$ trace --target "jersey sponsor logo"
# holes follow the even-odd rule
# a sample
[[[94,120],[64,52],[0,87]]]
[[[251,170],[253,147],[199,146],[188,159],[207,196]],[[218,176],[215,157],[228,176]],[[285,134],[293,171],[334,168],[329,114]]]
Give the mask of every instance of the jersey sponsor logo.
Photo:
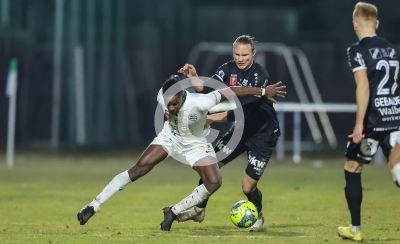
[[[265,170],[267,163],[264,161],[256,159],[256,156],[249,155],[248,159],[248,163],[254,166],[253,168],[256,172],[257,175],[262,175],[264,170]]]
[[[400,108],[399,108],[395,106],[391,106],[393,107],[378,108],[378,109],[382,116],[393,115],[400,114]],[[397,115],[396,118],[386,119],[388,118],[382,118],[383,121],[387,121],[398,120]]]
[[[236,86],[237,82],[237,74],[231,74],[229,84],[231,86]]]
[[[243,79],[242,84],[243,86],[247,86],[248,84],[248,80],[247,79]]]
[[[221,152],[222,151],[227,154],[233,153],[232,152],[233,150],[229,148],[225,145],[223,144],[221,140],[216,144],[216,148],[217,146]]]
[[[396,53],[394,49],[392,48],[387,48],[388,56],[393,59],[397,59]]]
[[[400,120],[400,116],[396,115],[398,116],[391,116],[382,118],[382,121],[385,122],[396,121]],[[399,113],[400,109],[395,108],[397,109],[397,113],[398,111]]]
[[[397,131],[400,129],[399,126],[394,126],[390,127],[376,128],[373,128],[373,131],[379,131],[377,132],[387,131],[396,130],[396,132],[400,132],[400,131]]]
[[[373,48],[369,49],[369,52],[372,58],[372,59],[376,60],[374,59],[381,59],[382,57],[382,55],[379,49],[380,48]],[[359,54],[358,52],[357,55]],[[361,63],[360,64],[361,66]]]
[[[250,154],[248,161],[251,164],[257,167],[257,168],[261,168],[260,169],[265,167],[266,163],[267,162],[256,159],[256,156],[251,156]]]
[[[400,104],[400,97],[398,96],[396,97],[385,97],[375,98],[374,103],[375,101],[375,106],[383,117],[381,121],[390,121],[399,120],[398,116],[392,117],[394,116],[386,117],[385,116],[393,115],[397,115],[400,114],[400,108],[396,107]]]
[[[395,106],[400,104],[400,97],[398,96],[396,97],[383,97],[375,98],[375,105],[377,108],[382,107]]]

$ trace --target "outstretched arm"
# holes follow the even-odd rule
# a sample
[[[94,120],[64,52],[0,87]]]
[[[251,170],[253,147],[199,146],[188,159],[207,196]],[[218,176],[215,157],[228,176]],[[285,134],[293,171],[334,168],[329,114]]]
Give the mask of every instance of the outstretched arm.
[[[251,95],[265,96],[267,99],[275,103],[276,103],[276,101],[273,97],[278,96],[284,98],[286,93],[285,88],[287,87],[284,85],[280,85],[283,83],[280,81],[272,85],[267,86],[266,88],[250,87],[232,87],[220,90],[217,91],[222,94],[221,95],[221,102],[227,100],[231,97],[235,95],[239,97]]]

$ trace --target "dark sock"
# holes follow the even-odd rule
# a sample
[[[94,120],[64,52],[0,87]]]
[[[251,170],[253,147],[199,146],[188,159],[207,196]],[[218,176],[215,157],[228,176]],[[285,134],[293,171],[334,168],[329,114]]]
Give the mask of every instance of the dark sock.
[[[360,226],[361,220],[361,210],[362,194],[361,173],[352,173],[345,170],[344,171],[345,175],[346,185],[344,189],[345,191],[345,195],[350,213],[351,215],[351,221],[353,226]]]
[[[247,194],[246,195],[248,199],[248,201],[252,202],[256,207],[259,213],[262,211],[262,194],[261,192],[257,187],[254,191]]]
[[[200,208],[206,208],[208,201],[209,198],[205,200],[201,203],[197,205],[196,206]],[[200,178],[199,183],[198,185],[202,185],[203,183],[202,178],[201,180]]]

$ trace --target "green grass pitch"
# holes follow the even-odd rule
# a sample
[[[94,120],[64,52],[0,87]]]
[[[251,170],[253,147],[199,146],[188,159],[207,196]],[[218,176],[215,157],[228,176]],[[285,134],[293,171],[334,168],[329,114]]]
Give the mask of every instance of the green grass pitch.
[[[245,157],[237,159],[222,170],[223,186],[210,199],[204,222],[200,224],[191,222],[173,224],[171,233],[159,231],[159,223],[163,220],[162,208],[169,204],[174,204],[189,194],[197,184],[198,176],[191,168],[169,159],[155,167],[149,174],[128,186],[103,205],[101,210],[84,226],[80,226],[75,215],[83,206],[91,201],[115,175],[130,167],[137,160],[138,154],[130,153],[108,153],[73,155],[18,153],[15,160],[15,166],[12,170],[5,167],[5,156],[1,153],[0,168],[0,243],[77,243],[81,244],[94,243],[280,243],[345,243],[335,233],[336,227],[349,223],[349,215],[344,197],[343,159],[340,154],[335,158],[320,158],[323,162],[322,167],[314,167],[313,159],[304,159],[299,165],[288,161],[279,162],[273,157],[258,185],[263,193],[263,210],[266,221],[264,232],[251,233],[246,229],[239,229],[230,222],[229,209],[236,202],[245,198],[241,191],[241,179],[245,165]],[[392,182],[387,166],[370,165],[364,168],[363,177],[364,198],[362,209],[362,230],[366,243],[400,243],[400,191]]]

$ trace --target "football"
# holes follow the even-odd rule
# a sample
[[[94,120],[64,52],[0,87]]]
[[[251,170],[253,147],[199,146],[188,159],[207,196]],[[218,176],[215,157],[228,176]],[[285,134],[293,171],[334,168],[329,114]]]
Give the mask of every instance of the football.
[[[230,211],[230,217],[233,224],[238,227],[243,228],[247,228],[252,226],[257,220],[258,216],[258,212],[254,204],[253,203],[246,200],[243,200],[239,201],[233,205]]]

